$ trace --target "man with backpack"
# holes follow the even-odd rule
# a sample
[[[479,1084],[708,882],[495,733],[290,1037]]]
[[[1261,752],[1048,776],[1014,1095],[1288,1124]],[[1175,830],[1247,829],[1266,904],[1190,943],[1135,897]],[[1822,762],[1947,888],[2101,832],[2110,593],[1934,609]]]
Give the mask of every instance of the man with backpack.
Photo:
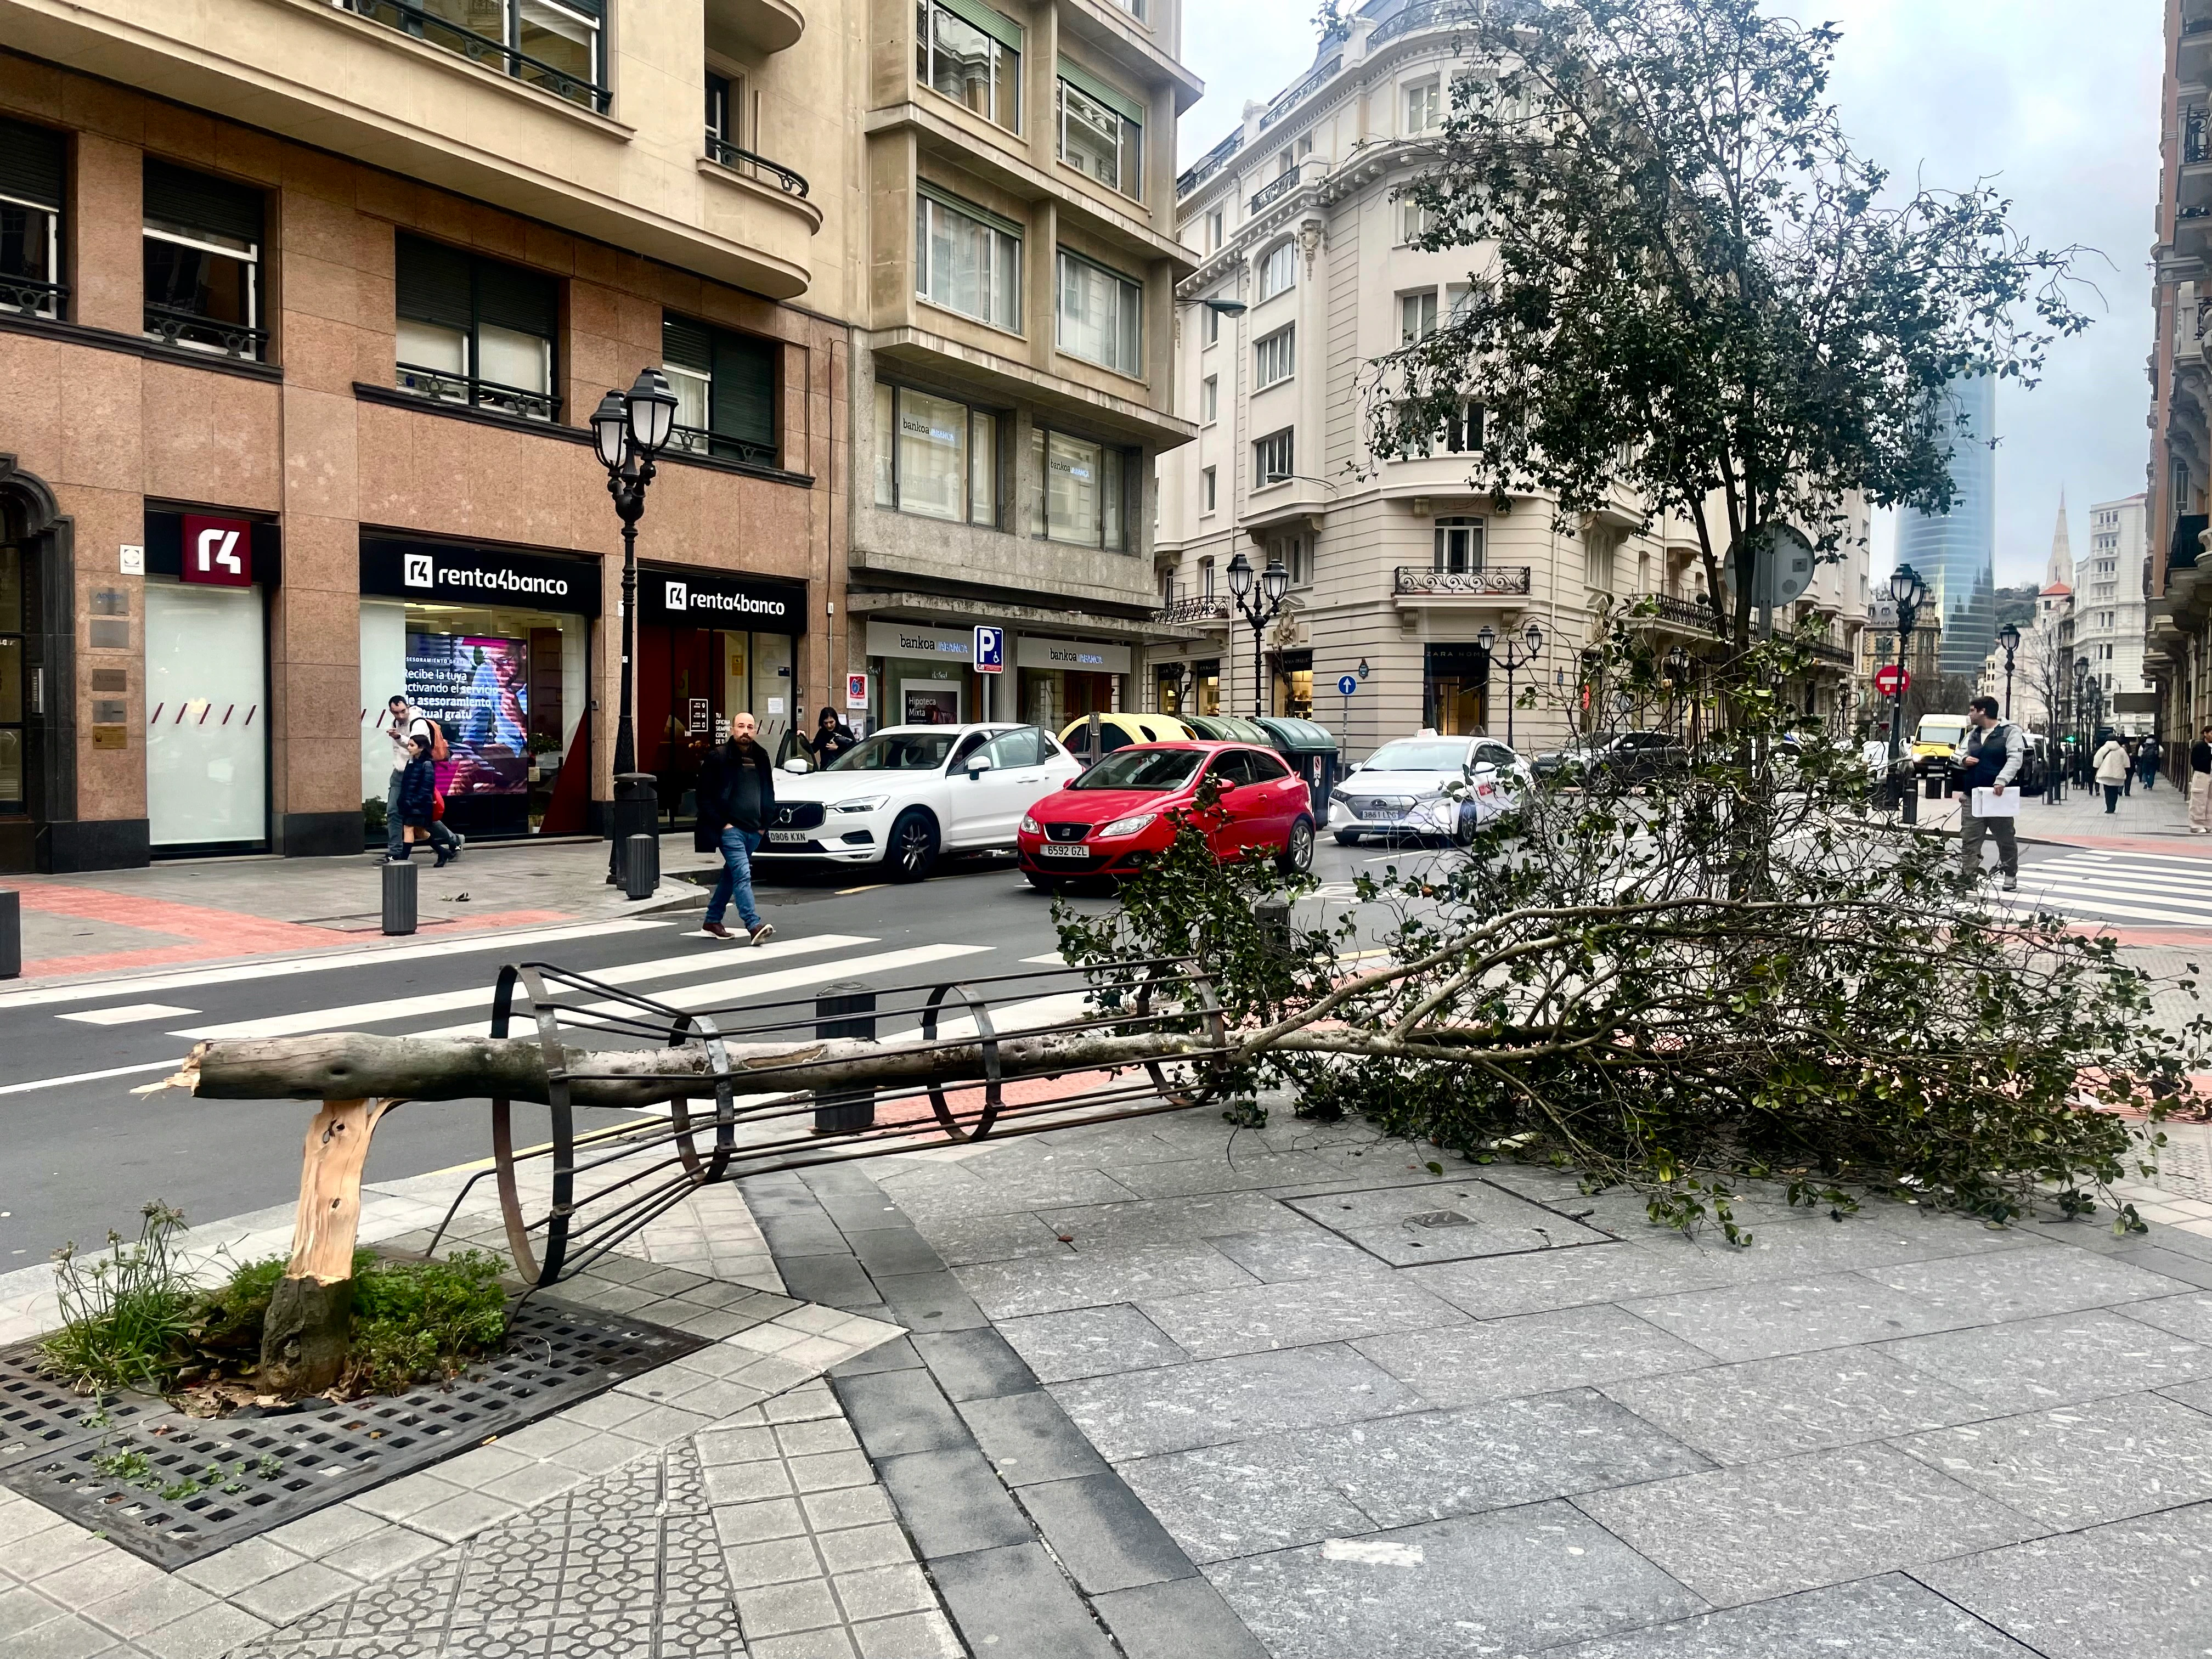
[[[441,726],[418,707],[410,705],[404,696],[396,694],[388,700],[386,731],[392,746],[392,773],[386,795],[387,860],[402,860],[407,857],[399,804],[402,784],[411,754],[410,739],[419,734],[429,745],[429,757],[434,764],[448,759],[449,745]],[[458,857],[466,840],[446,826],[441,817],[433,817],[429,829],[431,843],[447,857]]]
[[[2003,799],[2022,769],[2029,744],[2018,727],[2001,718],[1996,698],[1978,696],[1969,704],[1969,735],[1956,760],[1955,786],[1960,797],[1961,880],[1974,881],[1983,874],[1982,848],[1985,835],[1995,835],[2003,891],[2016,891],[2018,870],[2016,819],[2013,815],[1979,817],[1973,812],[1973,790],[1987,787],[1996,799]]]

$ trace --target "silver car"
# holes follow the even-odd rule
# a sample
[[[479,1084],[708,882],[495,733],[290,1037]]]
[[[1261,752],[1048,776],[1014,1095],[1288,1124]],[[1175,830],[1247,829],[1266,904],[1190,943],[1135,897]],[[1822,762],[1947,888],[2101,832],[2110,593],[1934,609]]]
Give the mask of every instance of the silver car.
[[[1349,771],[1330,796],[1349,821],[1334,831],[1340,844],[1354,845],[1364,836],[1465,839],[1477,825],[1516,805],[1533,778],[1527,763],[1503,743],[1484,737],[1444,736],[1425,733],[1388,743]]]

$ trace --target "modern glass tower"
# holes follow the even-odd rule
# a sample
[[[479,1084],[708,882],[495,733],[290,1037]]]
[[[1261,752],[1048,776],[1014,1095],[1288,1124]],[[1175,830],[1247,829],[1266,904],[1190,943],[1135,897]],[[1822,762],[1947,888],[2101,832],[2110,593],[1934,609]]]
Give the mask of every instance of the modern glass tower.
[[[1943,675],[1977,674],[1995,642],[1994,599],[1994,378],[1984,375],[1956,383],[1950,396],[1966,417],[1965,428],[1954,431],[1950,466],[1955,493],[1950,513],[1936,516],[1908,507],[1899,515],[1897,561],[1911,566],[1922,578],[1942,620],[1942,632],[1938,668]]]

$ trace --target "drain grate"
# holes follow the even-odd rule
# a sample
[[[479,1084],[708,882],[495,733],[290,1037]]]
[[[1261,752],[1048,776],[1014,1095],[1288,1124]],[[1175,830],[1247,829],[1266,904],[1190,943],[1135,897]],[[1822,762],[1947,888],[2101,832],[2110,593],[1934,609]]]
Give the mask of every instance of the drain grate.
[[[0,1357],[0,1470],[84,1438],[96,1438],[105,1426],[118,1426],[153,1418],[175,1417],[179,1414],[156,1396],[110,1395],[105,1406],[38,1373],[33,1352],[27,1347]],[[85,1419],[104,1412],[107,1425],[88,1427]]]
[[[201,1420],[159,1405],[97,1429],[84,1425],[89,1404],[37,1378],[27,1347],[0,1354],[0,1400],[26,1402],[5,1443],[30,1448],[0,1468],[0,1483],[161,1566],[173,1568],[453,1455],[705,1346],[705,1340],[638,1320],[536,1297],[515,1312],[504,1351],[475,1364],[448,1389],[428,1384],[406,1393],[280,1413]]]

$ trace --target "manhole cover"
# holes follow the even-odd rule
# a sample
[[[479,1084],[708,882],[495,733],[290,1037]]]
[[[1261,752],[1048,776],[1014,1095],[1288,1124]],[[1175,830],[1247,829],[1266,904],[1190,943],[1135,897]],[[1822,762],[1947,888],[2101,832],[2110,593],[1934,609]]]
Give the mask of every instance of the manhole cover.
[[[1393,1266],[1403,1267],[1614,1242],[1609,1234],[1476,1177],[1468,1176],[1387,1188],[1302,1193],[1282,1200],[1288,1206]],[[1407,1204],[1425,1201],[1438,1207],[1408,1212]]]
[[[407,1393],[265,1416],[197,1420],[160,1403],[125,1414],[111,1406],[107,1426],[87,1427],[89,1403],[38,1377],[29,1345],[0,1352],[0,1397],[15,1414],[4,1421],[7,1445],[27,1448],[0,1468],[0,1483],[163,1567],[173,1568],[428,1466],[706,1346],[705,1340],[632,1318],[536,1297],[515,1312],[504,1351],[474,1364],[448,1389],[427,1384]]]

